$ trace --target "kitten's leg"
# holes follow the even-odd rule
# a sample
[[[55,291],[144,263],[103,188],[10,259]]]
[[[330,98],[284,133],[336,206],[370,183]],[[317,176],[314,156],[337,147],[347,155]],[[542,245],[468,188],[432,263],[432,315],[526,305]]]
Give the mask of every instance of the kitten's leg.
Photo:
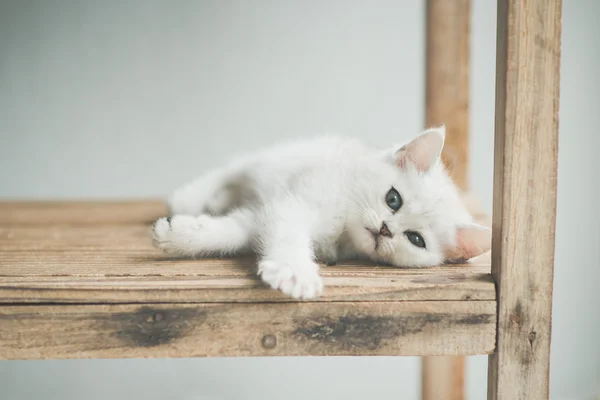
[[[199,215],[203,214],[218,215],[224,215],[235,209],[245,207],[247,203],[255,200],[255,189],[251,178],[253,166],[255,162],[253,158],[243,157],[230,162],[224,166],[205,173],[191,182],[176,190],[168,199],[168,204],[171,215]]]
[[[208,257],[213,256],[222,256],[247,253],[251,251],[250,243],[253,215],[251,211],[244,209],[240,209],[223,216],[216,216],[202,215],[198,216],[178,215],[166,218],[161,218],[155,222],[152,233],[154,246],[171,254]]]
[[[333,240],[329,240],[322,238],[317,240],[317,245],[315,249],[316,250],[317,258],[328,266],[332,266],[337,264],[338,258],[338,253],[337,249],[338,245],[337,241]]]
[[[177,189],[167,199],[170,215],[199,215],[207,213],[214,215],[220,215],[225,213],[232,205],[232,200],[229,191],[226,190],[226,184],[230,177],[230,174],[227,168],[220,168],[206,173],[192,181]]]
[[[289,199],[280,203],[266,207],[260,218],[261,228],[259,232],[259,246],[260,260],[258,264],[258,273],[263,281],[275,289],[279,289],[285,294],[295,298],[308,299],[318,296],[321,292],[323,287],[322,280],[319,275],[319,267],[314,261],[314,257],[311,234],[311,226],[315,217],[314,213],[294,199]]]

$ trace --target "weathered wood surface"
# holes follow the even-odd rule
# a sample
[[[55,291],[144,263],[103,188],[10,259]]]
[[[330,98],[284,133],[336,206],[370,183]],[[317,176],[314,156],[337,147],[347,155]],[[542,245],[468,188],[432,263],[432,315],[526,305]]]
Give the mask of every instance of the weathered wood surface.
[[[130,201],[13,201],[0,202],[0,226],[16,226],[54,225],[87,225],[91,224],[99,225],[151,224],[157,217],[167,215],[167,208],[163,201]]]
[[[0,307],[0,359],[165,357],[355,355],[487,354],[493,351],[495,332],[495,301],[480,301],[474,302],[430,301],[426,302],[354,302],[331,303],[325,308],[318,303],[246,304],[228,304],[113,305],[9,306]]]
[[[461,189],[467,191],[469,184],[469,87],[470,53],[469,43],[470,25],[470,0],[426,0],[426,104],[425,123],[428,127],[446,124],[447,134],[442,159],[454,181]],[[464,358],[444,358],[423,358],[422,400],[462,400],[464,396]]]
[[[495,148],[492,270],[498,286],[498,325],[497,350],[489,360],[488,398],[503,400],[523,399],[532,400],[549,398],[549,369],[555,229],[560,60],[561,46],[561,0],[498,1],[498,15]]]
[[[169,258],[151,246],[148,226],[60,226],[41,227],[0,227],[0,303],[20,302],[25,303],[132,303],[155,302],[223,302],[290,301],[288,297],[264,286],[256,276],[255,260],[251,258],[198,260]],[[324,294],[316,301],[343,301],[368,300],[373,301],[410,300],[495,300],[495,289],[487,266],[449,266],[421,269],[401,269],[364,263],[322,267],[326,288]]]
[[[0,358],[11,359],[114,357],[176,357],[294,355],[373,355],[488,354],[493,350],[495,330],[495,289],[487,266],[475,265],[412,269],[400,269],[366,263],[322,267],[326,288],[322,297],[312,302],[296,302],[264,286],[255,275],[255,259],[191,260],[168,257],[152,247],[149,234],[151,221],[166,211],[160,203],[99,203],[73,203],[73,214],[59,204],[3,204],[0,224]]]
[[[92,304],[115,303],[165,303],[169,302],[186,303],[233,302],[288,302],[294,300],[265,286],[255,277],[224,276],[202,277],[164,277],[138,276],[134,277],[42,277],[28,278],[0,277],[0,303],[88,303]],[[351,277],[343,276],[325,276],[324,281],[326,288],[322,296],[312,301],[322,302],[333,301],[405,301],[428,300],[492,300],[495,296],[493,283],[488,274],[470,276],[460,273],[446,275],[408,275],[371,277],[356,275]]]

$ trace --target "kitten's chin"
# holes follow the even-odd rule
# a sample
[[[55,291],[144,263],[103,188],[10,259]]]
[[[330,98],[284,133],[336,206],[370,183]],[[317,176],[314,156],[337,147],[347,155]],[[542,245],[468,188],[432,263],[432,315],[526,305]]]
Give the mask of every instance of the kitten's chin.
[[[362,227],[357,229],[350,229],[349,234],[352,244],[355,250],[363,256],[373,261],[380,261],[377,252],[377,246],[378,244],[374,236],[366,228]]]

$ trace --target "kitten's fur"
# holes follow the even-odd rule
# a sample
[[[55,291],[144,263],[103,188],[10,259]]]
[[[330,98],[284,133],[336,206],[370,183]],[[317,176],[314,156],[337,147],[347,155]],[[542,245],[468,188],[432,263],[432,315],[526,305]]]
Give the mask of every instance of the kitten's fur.
[[[434,266],[446,261],[459,261],[469,259],[489,250],[491,233],[489,229],[474,223],[439,159],[446,133],[443,126],[425,131],[403,146],[392,147],[383,151],[370,148],[353,139],[338,137],[323,137],[274,146],[257,153],[235,159],[226,166],[209,172],[175,192],[168,200],[172,217],[158,219],[153,228],[154,245],[166,251],[183,255],[221,256],[255,252],[259,255],[258,272],[268,285],[296,298],[311,298],[321,294],[322,284],[316,260],[328,263],[349,259],[368,259],[397,266],[412,267]],[[397,206],[394,195],[388,196],[392,186],[400,194],[403,204],[396,212],[387,203]],[[424,240],[425,248],[412,243],[422,244],[415,232]]]

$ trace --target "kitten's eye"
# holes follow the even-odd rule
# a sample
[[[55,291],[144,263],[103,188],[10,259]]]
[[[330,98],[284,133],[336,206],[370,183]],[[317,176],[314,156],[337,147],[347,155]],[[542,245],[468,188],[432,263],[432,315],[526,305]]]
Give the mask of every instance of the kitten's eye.
[[[388,206],[395,212],[399,210],[402,207],[403,203],[402,199],[400,195],[396,189],[392,187],[387,193],[385,199]]]
[[[415,246],[421,248],[426,248],[426,246],[425,242],[423,238],[419,233],[412,231],[406,231],[405,234],[409,241]]]

